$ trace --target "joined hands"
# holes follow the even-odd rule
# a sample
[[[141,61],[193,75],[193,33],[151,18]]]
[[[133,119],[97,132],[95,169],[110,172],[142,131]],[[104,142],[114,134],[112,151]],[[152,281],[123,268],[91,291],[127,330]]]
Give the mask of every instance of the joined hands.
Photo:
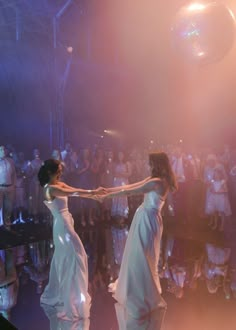
[[[95,190],[93,190],[93,194],[92,198],[97,201],[101,203],[104,201],[104,200],[108,195],[109,194],[108,189],[107,189],[103,187],[100,187]]]

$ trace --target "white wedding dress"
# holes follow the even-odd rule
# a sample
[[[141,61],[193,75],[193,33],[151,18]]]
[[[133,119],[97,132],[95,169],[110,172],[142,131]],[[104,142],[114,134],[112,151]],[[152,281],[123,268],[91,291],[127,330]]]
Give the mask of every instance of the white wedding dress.
[[[124,252],[119,276],[116,282],[109,285],[109,291],[113,292],[113,297],[125,308],[127,313],[134,318],[140,318],[160,308],[166,310],[166,304],[164,300],[161,296],[161,287],[158,272],[158,264],[159,260],[161,239],[163,228],[161,213],[164,202],[160,195],[155,190],[145,194],[143,204],[137,210],[134,216],[127,240]]]
[[[41,303],[56,307],[58,310],[58,317],[59,317],[65,320],[71,320],[89,317],[90,309],[91,299],[88,293],[88,273],[87,256],[82,243],[74,228],[74,221],[68,209],[68,197],[57,197],[50,201],[45,201],[45,203],[50,210],[53,216],[53,240],[55,248],[51,264],[49,278],[49,282],[44,291],[40,299]]]

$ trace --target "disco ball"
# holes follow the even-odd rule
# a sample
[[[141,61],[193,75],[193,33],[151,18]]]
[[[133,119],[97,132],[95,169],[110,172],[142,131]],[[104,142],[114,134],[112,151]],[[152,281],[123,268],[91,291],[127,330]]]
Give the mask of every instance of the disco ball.
[[[235,37],[235,19],[233,14],[229,8],[223,4],[214,2],[209,3],[191,3],[181,8],[177,13],[174,19],[171,30],[173,44],[175,52],[184,60],[189,60],[201,64],[207,64],[222,59],[232,47]]]

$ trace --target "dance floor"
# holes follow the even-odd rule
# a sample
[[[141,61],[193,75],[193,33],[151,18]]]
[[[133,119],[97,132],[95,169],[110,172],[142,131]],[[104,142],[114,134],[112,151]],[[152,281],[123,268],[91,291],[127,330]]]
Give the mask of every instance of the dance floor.
[[[49,268],[49,261],[53,250],[50,242],[51,234],[51,230],[48,225],[42,224],[35,225],[31,224],[24,224],[17,227],[13,226],[11,231],[7,232],[0,232],[0,243],[2,249],[10,248],[16,246],[13,250],[16,255],[21,255],[21,250],[16,253],[16,249],[22,249],[22,256],[27,251],[27,259],[18,260],[16,267],[19,280],[19,288],[16,306],[12,308],[11,313],[10,322],[19,330],[89,330],[133,330],[137,329],[148,330],[158,330],[158,314],[151,315],[146,319],[140,321],[129,319],[124,315],[124,311],[117,305],[111,296],[107,291],[106,287],[98,285],[97,289],[92,298],[91,316],[89,320],[83,320],[73,323],[66,321],[62,321],[56,317],[56,311],[52,308],[48,308],[45,306],[40,306],[40,292],[46,284]],[[167,302],[168,308],[162,330],[236,330],[236,298],[226,299],[221,287],[216,295],[208,293],[204,279],[200,279],[196,290],[185,289],[184,296],[182,299],[177,299],[173,294],[169,293],[165,290],[165,283],[163,283],[163,297]],[[169,232],[175,231],[176,236],[186,235],[193,240],[195,233],[194,229],[182,231],[179,226],[176,230],[170,226]],[[49,251],[47,255],[47,261],[40,260],[40,255],[46,251]],[[208,234],[207,240],[218,240],[219,244],[222,241],[221,236],[211,238]],[[198,234],[198,240],[203,241],[207,238],[202,234]],[[235,236],[235,231],[230,230],[229,238]],[[0,330],[8,330],[6,326],[2,326],[0,321]],[[39,264],[39,260],[42,264],[42,268],[34,266]],[[24,244],[20,248],[18,244]],[[39,283],[44,284],[39,287]]]
[[[147,319],[139,322],[132,320],[127,320],[127,324],[124,322],[122,312],[120,313],[119,308],[115,308],[114,302],[110,295],[105,288],[99,288],[92,300],[91,319],[73,323],[57,319],[53,308],[50,309],[42,308],[39,303],[39,296],[36,292],[36,285],[32,280],[27,283],[20,286],[17,305],[13,308],[11,315],[11,321],[19,330],[57,330],[61,329],[74,330],[119,330],[118,321],[121,330],[126,329],[132,330],[136,329],[149,330],[153,330],[157,329],[158,315],[153,315]],[[187,291],[182,299],[178,300],[171,294],[163,294],[168,304],[168,308],[164,323],[163,330],[236,330],[236,300],[225,300],[222,292],[212,295],[207,292],[203,282],[200,286],[195,292]]]

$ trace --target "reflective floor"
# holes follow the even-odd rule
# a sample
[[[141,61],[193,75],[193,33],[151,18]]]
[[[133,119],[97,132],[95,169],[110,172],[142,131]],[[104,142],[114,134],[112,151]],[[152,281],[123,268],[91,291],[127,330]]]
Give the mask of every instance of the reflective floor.
[[[16,306],[12,308],[10,315],[11,323],[21,330],[53,330],[66,329],[75,330],[84,329],[101,330],[150,329],[159,329],[159,315],[155,313],[148,318],[140,321],[128,319],[124,312],[114,301],[111,296],[104,287],[98,287],[96,292],[93,297],[92,303],[91,316],[90,320],[85,320],[73,323],[59,320],[56,316],[54,308],[39,305],[40,292],[47,281],[42,270],[34,273],[33,268],[29,269],[29,264],[19,274],[19,287]],[[176,299],[174,295],[165,292],[165,283],[163,283],[164,291],[163,295],[168,304],[168,308],[164,322],[163,330],[236,330],[236,299],[226,300],[221,290],[216,294],[210,295],[205,288],[205,284],[202,280],[195,291],[185,290],[185,296],[181,299]]]
[[[37,295],[35,286],[33,282],[28,282],[27,285],[20,287],[17,306],[12,310],[11,317],[11,321],[18,329],[23,330],[76,329],[111,330],[119,330],[118,321],[120,325],[120,329],[158,329],[158,315],[153,314],[150,318],[140,321],[132,320],[128,320],[122,315],[122,311],[116,312],[112,298],[104,289],[99,291],[93,299],[93,303],[90,320],[73,323],[58,320],[52,307],[43,309],[39,304],[39,295]],[[164,295],[168,303],[168,310],[165,319],[163,329],[168,330],[236,330],[236,303],[233,301],[227,301],[220,295],[209,295],[202,288],[199,292],[191,293],[181,300],[177,300],[173,295]]]
[[[19,330],[57,330],[61,329],[74,330],[139,330],[160,330],[160,313],[154,313],[146,319],[140,320],[135,320],[128,318],[123,309],[117,305],[107,290],[107,283],[97,278],[95,285],[91,289],[93,293],[92,300],[91,316],[89,320],[84,320],[73,323],[57,319],[55,309],[40,305],[39,301],[41,293],[47,283],[50,264],[53,253],[53,247],[50,230],[45,227],[37,225],[33,230],[27,225],[28,234],[25,230],[13,227],[12,232],[0,234],[7,240],[6,234],[11,235],[11,248],[0,250],[0,310],[5,317],[9,318],[10,322]],[[168,306],[162,330],[236,330],[236,300],[232,295],[229,300],[225,298],[225,294],[221,286],[217,293],[212,294],[208,293],[204,276],[198,279],[198,285],[196,289],[185,288],[183,298],[177,299],[175,295],[168,292],[166,280],[162,280],[163,296]],[[25,245],[15,246],[17,236],[20,242],[29,242]],[[2,326],[0,321],[0,330],[8,330],[8,327]],[[235,231],[230,230],[230,233],[235,237]],[[90,268],[94,268],[93,264],[89,262]],[[43,236],[48,239],[42,241]],[[201,234],[201,240],[205,239]],[[80,233],[82,239],[84,234]],[[2,239],[0,244],[4,245]]]

